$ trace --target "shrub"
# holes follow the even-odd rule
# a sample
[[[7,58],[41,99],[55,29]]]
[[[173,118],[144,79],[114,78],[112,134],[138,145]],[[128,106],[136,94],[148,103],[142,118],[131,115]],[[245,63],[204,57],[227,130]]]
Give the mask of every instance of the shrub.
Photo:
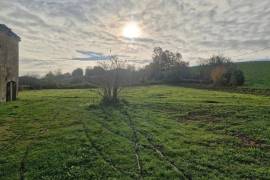
[[[244,84],[245,80],[244,74],[241,70],[237,69],[235,70],[231,73],[230,84],[234,86],[240,86]]]
[[[229,58],[221,56],[212,56],[206,63],[201,65],[200,68],[200,73],[201,79],[207,81],[211,82],[215,85],[228,86],[238,86],[243,85],[245,80],[243,72],[236,67],[236,66]]]
[[[214,84],[217,85],[225,83],[223,81],[224,75],[226,70],[224,66],[219,66],[215,68],[214,68],[211,73],[211,78]]]
[[[239,86],[243,85],[245,80],[244,75],[242,71],[238,69],[230,69],[226,71],[221,77],[218,81],[220,85],[227,86]]]

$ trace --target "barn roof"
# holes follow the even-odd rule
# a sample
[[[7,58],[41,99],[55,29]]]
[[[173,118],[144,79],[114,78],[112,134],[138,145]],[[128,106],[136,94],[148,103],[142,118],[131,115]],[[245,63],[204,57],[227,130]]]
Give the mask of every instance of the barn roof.
[[[9,28],[5,25],[4,24],[0,24],[0,32],[4,32],[5,33],[9,36],[14,38],[18,41],[22,40],[21,39],[20,37]]]

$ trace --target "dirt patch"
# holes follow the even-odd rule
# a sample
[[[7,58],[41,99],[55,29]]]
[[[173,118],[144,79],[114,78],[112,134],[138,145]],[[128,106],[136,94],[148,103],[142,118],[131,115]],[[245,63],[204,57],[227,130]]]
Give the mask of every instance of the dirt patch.
[[[192,112],[188,112],[187,114],[180,116],[177,117],[177,120],[180,122],[197,121],[208,122],[217,122],[221,120],[220,118],[214,115],[210,114],[206,111],[194,111]]]
[[[245,146],[254,147],[270,147],[270,145],[265,144],[265,142],[260,140],[257,140],[248,136],[244,134],[239,132],[236,132],[231,135],[239,139]]]

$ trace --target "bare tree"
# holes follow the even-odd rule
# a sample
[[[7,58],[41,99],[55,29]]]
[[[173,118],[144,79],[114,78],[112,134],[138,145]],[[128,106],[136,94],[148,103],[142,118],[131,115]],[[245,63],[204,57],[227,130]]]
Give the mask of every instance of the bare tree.
[[[100,73],[100,75],[95,76],[93,80],[95,84],[99,87],[99,93],[102,97],[103,102],[106,103],[111,103],[113,104],[119,102],[119,95],[125,84],[125,77],[122,76],[121,73],[125,68],[125,63],[124,61],[120,61],[117,56],[112,56],[109,61],[103,62],[100,63],[100,67],[103,69],[103,73]]]

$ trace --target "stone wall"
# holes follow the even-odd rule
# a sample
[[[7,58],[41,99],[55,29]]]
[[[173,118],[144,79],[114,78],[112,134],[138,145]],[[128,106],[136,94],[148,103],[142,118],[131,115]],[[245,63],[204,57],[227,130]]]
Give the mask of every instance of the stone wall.
[[[6,101],[6,86],[7,82],[12,81],[16,82],[18,88],[18,69],[19,55],[18,40],[13,38],[13,37],[8,36],[5,32],[0,32],[0,102],[2,102]]]

